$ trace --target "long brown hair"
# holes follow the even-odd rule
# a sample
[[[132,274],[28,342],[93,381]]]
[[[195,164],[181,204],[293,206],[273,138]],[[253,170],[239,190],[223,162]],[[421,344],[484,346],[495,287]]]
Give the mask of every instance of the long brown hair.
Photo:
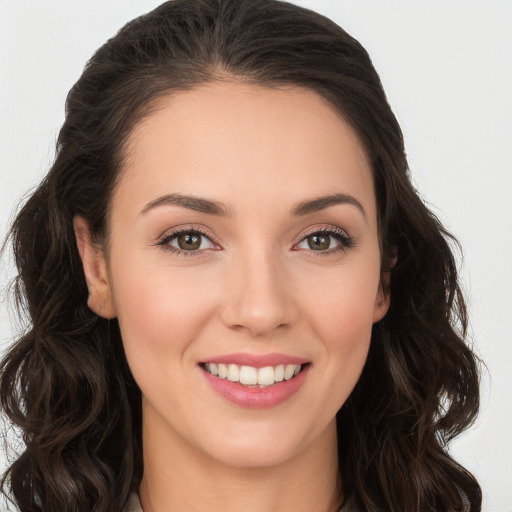
[[[123,164],[123,145],[136,123],[150,112],[155,99],[227,76],[267,86],[297,85],[311,89],[326,98],[359,135],[372,162],[377,199],[383,274],[390,272],[391,307],[386,317],[374,327],[369,356],[358,384],[338,414],[339,466],[344,489],[363,511],[481,511],[481,489],[473,476],[450,457],[445,445],[473,422],[479,406],[477,361],[465,342],[467,318],[451,247],[452,238],[422,202],[410,183],[401,130],[388,104],[378,76],[365,49],[334,22],[307,9],[274,0],[173,0],[129,23],[94,54],[66,100],[66,118],[58,138],[56,158],[48,174],[17,215],[11,233],[18,273],[16,288],[18,302],[29,314],[30,326],[7,353],[1,365],[0,398],[3,411],[22,432],[25,449],[4,475],[3,487],[22,512],[121,512],[130,492],[137,489],[142,475],[141,432],[141,395],[126,362],[117,321],[100,318],[87,307],[87,289],[71,223],[76,214],[86,218],[98,243],[104,243],[108,236],[108,213],[110,198]]]

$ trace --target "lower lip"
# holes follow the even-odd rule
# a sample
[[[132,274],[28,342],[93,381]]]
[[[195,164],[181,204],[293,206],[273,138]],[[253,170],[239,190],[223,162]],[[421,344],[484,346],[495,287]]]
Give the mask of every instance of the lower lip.
[[[284,402],[293,396],[301,387],[304,383],[310,366],[309,364],[304,367],[300,373],[290,380],[280,382],[268,387],[261,388],[244,386],[238,382],[234,382],[214,376],[202,368],[200,369],[208,382],[217,393],[230,402],[241,407],[252,408],[266,408],[276,406]]]

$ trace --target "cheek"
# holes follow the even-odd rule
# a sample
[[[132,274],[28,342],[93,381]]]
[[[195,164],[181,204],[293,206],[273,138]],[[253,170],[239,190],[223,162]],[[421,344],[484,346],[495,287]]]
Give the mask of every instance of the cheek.
[[[301,294],[308,297],[307,304],[303,309],[308,310],[314,326],[322,332],[325,339],[342,341],[349,344],[353,341],[356,344],[362,340],[369,341],[373,320],[380,276],[378,265],[364,267],[360,272],[357,268],[350,268],[342,269],[338,272],[327,273],[323,276],[316,276],[313,286],[308,286],[308,293]]]
[[[142,358],[146,364],[153,362],[157,364],[171,364],[178,361],[204,324],[211,308],[211,300],[205,291],[197,288],[202,284],[200,279],[188,279],[187,274],[174,271],[170,268],[161,265],[153,267],[145,265],[137,266],[136,262],[124,261],[113,274],[114,296],[123,341],[128,359]],[[168,359],[162,356],[173,353],[176,357]]]
[[[359,273],[357,268],[347,266],[338,272],[327,275],[323,278],[317,274],[314,287],[309,287],[309,295],[307,303],[302,307],[306,328],[312,329],[312,337],[323,341],[317,355],[322,362],[321,366],[325,372],[325,381],[328,388],[325,394],[330,405],[326,408],[334,414],[345,401],[358,380],[366,361],[371,339],[376,296],[379,284],[379,264],[365,267]]]

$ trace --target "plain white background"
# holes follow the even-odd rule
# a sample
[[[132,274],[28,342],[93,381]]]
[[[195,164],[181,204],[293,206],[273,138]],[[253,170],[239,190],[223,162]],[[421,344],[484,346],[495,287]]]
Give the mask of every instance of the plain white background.
[[[312,8],[334,19],[367,48],[382,79],[391,104],[404,130],[413,180],[421,195],[463,244],[462,278],[469,302],[475,348],[488,367],[483,376],[481,416],[475,426],[452,445],[453,454],[479,478],[484,491],[484,512],[512,512],[512,446],[509,442],[512,418],[512,342],[508,326],[512,308],[512,214],[510,206],[512,185],[512,0],[295,0],[297,4]],[[79,76],[88,57],[125,22],[159,4],[159,0],[76,0],[72,2],[61,0],[0,0],[0,238],[4,237],[12,212],[23,195],[41,179],[53,158],[56,135],[63,120],[63,108],[66,93]],[[9,319],[5,299],[0,304],[0,343],[8,344],[15,330],[14,318]],[[0,263],[0,284],[3,289],[14,272],[7,253]]]

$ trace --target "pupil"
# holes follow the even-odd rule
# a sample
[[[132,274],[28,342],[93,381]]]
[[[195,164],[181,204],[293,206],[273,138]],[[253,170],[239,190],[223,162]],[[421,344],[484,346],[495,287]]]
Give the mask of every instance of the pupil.
[[[308,244],[311,250],[325,250],[329,248],[330,244],[330,237],[323,235],[316,234],[308,236]]]
[[[195,250],[199,248],[201,244],[200,236],[194,233],[185,233],[178,236],[178,244],[180,249],[187,250]]]

